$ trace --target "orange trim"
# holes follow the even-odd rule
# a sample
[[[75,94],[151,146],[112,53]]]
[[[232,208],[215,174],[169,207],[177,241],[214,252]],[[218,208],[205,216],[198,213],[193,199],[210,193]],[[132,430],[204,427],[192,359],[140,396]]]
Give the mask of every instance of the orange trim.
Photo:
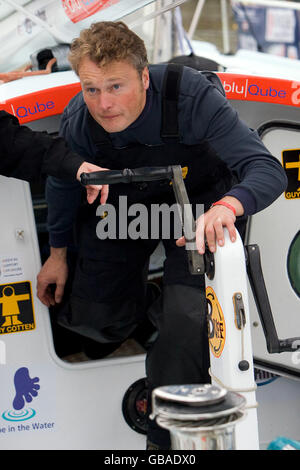
[[[46,89],[31,93],[11,99],[5,102],[0,103],[0,109],[7,111],[7,112],[16,116],[21,124],[22,124],[54,115],[61,114],[73,96],[82,90],[79,82]]]
[[[275,103],[279,104],[300,107],[300,81],[295,81],[265,77],[260,77],[226,73],[217,73],[223,85],[227,98],[233,100],[238,100],[262,102]]]
[[[300,82],[280,79],[274,79],[263,77],[255,77],[251,76],[225,73],[217,73],[222,82],[228,99],[233,100],[264,102],[274,103],[296,107],[300,107]],[[76,83],[63,85],[38,91],[10,99],[5,102],[0,103],[0,109],[4,110],[18,117],[20,123],[23,124],[49,116],[61,114],[73,96],[82,90],[79,82]]]
[[[117,3],[120,0],[62,0],[62,5],[65,12],[69,19],[74,23],[81,21],[86,18],[93,15],[102,9],[110,7],[113,4]]]

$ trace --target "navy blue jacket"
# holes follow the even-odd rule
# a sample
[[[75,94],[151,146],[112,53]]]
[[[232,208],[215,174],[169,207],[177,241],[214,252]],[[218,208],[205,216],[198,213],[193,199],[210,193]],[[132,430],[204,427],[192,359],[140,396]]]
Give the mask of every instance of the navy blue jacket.
[[[246,215],[251,215],[269,206],[286,188],[287,181],[283,168],[277,159],[271,155],[261,141],[256,131],[249,129],[245,123],[240,120],[237,113],[222,94],[198,71],[185,67],[182,76],[178,104],[178,111],[180,142],[187,145],[194,145],[206,141],[218,155],[237,176],[240,182],[231,188],[226,194],[237,198],[242,204]],[[165,65],[154,65],[149,67],[150,73],[150,81],[145,108],[137,120],[122,132],[113,133],[109,135],[114,147],[120,148],[137,143],[149,146],[162,144],[161,134],[161,94]],[[48,218],[51,247],[66,247],[72,241],[73,223],[81,197],[82,187],[76,183],[72,184],[49,177],[47,185],[47,197],[49,208]],[[65,110],[62,118],[61,133],[71,148],[87,160],[94,163],[96,148],[91,136],[87,121],[89,114],[80,92],[71,101]]]
[[[84,160],[80,156],[70,151],[62,138],[55,139],[48,135],[41,132],[35,132],[25,126],[20,126],[17,118],[4,111],[0,111],[0,174],[9,177],[13,177],[32,182],[38,180],[43,175],[49,174],[58,178],[67,178],[75,181],[77,170]]]

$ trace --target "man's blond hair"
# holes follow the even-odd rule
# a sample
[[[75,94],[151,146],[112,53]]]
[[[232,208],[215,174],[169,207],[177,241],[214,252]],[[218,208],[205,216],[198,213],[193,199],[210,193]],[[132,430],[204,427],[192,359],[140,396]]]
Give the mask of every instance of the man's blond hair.
[[[80,63],[83,58],[87,57],[97,65],[101,67],[115,61],[125,61],[134,66],[140,75],[144,69],[148,64],[147,53],[143,40],[132,31],[122,22],[99,22],[91,25],[89,29],[81,30],[80,36],[72,41],[69,56],[69,60],[74,71],[78,74]]]

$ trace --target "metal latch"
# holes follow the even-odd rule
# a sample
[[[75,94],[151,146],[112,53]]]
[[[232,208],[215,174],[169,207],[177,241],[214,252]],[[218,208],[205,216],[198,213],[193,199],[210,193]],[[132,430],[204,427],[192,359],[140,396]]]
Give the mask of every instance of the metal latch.
[[[245,352],[244,330],[246,323],[246,318],[242,295],[239,291],[233,295],[234,313],[234,319],[237,329],[241,330],[241,352],[242,358],[240,362],[239,360],[238,366],[241,371],[247,371],[250,366],[249,362],[244,358]]]
[[[243,301],[242,294],[240,293],[236,293],[233,295],[234,313],[234,318],[236,327],[240,330],[245,327],[246,321],[245,311]]]

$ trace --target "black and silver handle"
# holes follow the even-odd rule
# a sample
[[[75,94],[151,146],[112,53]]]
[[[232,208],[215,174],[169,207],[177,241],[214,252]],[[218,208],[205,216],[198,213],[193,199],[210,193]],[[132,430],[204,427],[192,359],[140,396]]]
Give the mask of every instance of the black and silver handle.
[[[154,181],[168,179],[172,180],[173,173],[171,165],[166,167],[144,167],[135,169],[113,170],[104,170],[96,172],[88,173],[81,173],[81,182],[84,186],[89,185],[98,185],[111,184],[126,183],[137,182]]]
[[[89,173],[82,173],[81,178],[81,182],[84,186],[89,185],[99,185],[125,183],[155,181],[168,179],[172,181],[172,185],[176,200],[180,208],[180,213],[184,235],[187,242],[186,245],[187,255],[188,253],[189,269],[192,274],[205,274],[205,261],[203,256],[199,254],[195,246],[195,228],[196,226],[186,189],[182,175],[182,171],[181,166],[167,166],[165,167],[144,167],[135,169],[113,170],[106,170]]]
[[[251,287],[266,341],[267,350],[271,354],[285,352],[291,352],[300,349],[300,337],[295,337],[283,339],[279,339],[272,313],[272,311],[262,271],[259,246],[255,245],[249,245],[245,247],[246,253],[246,260],[248,276]]]

